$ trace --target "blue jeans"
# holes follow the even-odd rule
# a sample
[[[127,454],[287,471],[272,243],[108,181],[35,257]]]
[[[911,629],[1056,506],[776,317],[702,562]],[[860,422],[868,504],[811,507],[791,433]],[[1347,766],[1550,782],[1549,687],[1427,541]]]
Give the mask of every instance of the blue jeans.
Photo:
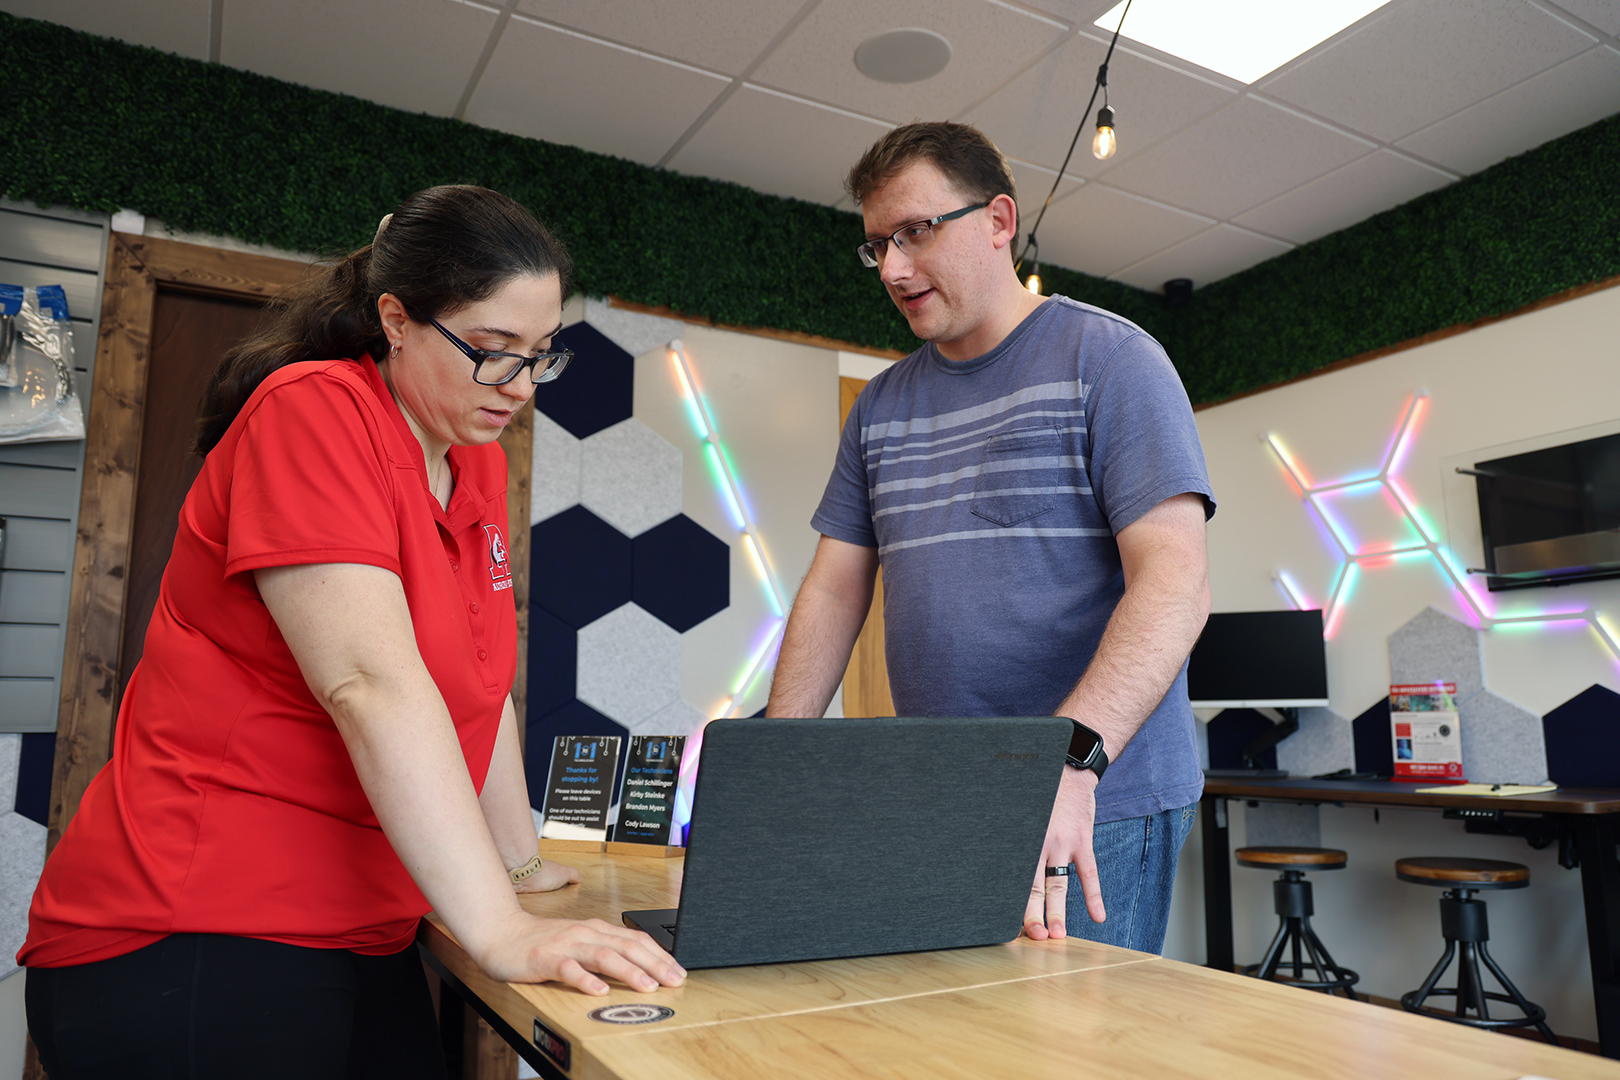
[[[1179,853],[1196,820],[1197,802],[1149,816],[1106,822],[1094,827],[1093,844],[1107,917],[1105,923],[1094,923],[1087,913],[1078,877],[1072,877],[1067,901],[1066,932],[1072,936],[1155,954],[1162,953]]]

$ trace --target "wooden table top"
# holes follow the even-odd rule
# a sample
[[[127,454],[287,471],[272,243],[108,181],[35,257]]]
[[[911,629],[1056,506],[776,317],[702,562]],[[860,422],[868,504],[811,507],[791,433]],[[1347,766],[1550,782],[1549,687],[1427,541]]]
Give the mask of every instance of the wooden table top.
[[[1479,808],[1582,815],[1620,813],[1620,789],[1562,788],[1542,793],[1502,797],[1440,793],[1424,794],[1417,789],[1439,786],[1430,782],[1409,783],[1386,780],[1333,781],[1304,778],[1252,778],[1208,777],[1205,781],[1205,794],[1228,797],[1274,799],[1296,798],[1306,801],[1392,806]]]
[[[683,987],[642,994],[618,987],[601,999],[556,986],[500,984],[484,976],[430,915],[421,938],[438,959],[521,1034],[528,1035],[536,1018],[571,1042],[571,1077],[587,1080],[789,1077],[960,1078],[994,1076],[1043,1077],[1230,1077],[1243,1080],[1386,1077],[1424,1080],[1513,1078],[1527,1075],[1620,1080],[1620,1063],[1521,1039],[1505,1037],[1075,939],[857,959],[694,971]],[[537,914],[617,920],[620,910],[673,906],[683,861],[581,853],[570,858],[585,878],[580,886],[523,900]],[[595,1022],[587,1014],[607,1004],[632,1003],[666,1005],[676,1014],[658,1023],[629,1026]]]

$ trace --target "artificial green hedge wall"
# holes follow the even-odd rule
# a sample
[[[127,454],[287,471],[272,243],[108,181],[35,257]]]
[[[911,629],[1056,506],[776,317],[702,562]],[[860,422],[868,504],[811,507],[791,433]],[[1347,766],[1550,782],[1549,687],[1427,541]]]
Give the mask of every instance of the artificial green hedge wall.
[[[673,309],[728,324],[807,332],[863,345],[910,350],[917,342],[852,250],[863,232],[856,214],[370,103],[0,13],[0,195],[97,211],[133,208],[182,229],[309,251],[344,251],[369,241],[379,216],[410,192],[439,182],[477,182],[505,191],[532,207],[569,242],[582,290]],[[1613,118],[1196,292],[1188,307],[1171,311],[1157,294],[1045,264],[1048,288],[1131,317],[1166,344],[1195,402],[1217,400],[1439,328],[1515,308],[1570,287],[1620,273],[1620,203],[1610,192],[1620,171],[1620,118]]]

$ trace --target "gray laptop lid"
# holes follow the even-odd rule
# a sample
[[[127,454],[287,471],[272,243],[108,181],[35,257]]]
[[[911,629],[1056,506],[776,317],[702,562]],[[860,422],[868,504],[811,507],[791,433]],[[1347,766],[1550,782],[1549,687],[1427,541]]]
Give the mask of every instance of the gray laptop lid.
[[[716,721],[705,728],[673,954],[688,969],[926,950],[1007,942],[1018,936],[1073,729],[1063,717],[948,719],[732,719]]]

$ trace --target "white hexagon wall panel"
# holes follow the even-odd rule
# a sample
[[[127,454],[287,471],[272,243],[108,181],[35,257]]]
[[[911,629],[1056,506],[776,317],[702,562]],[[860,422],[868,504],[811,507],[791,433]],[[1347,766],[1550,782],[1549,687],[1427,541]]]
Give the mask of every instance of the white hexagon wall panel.
[[[679,633],[635,604],[625,604],[578,631],[577,699],[627,728],[634,730],[640,721],[679,699],[681,650]]]
[[[580,443],[581,480],[579,501],[595,514],[632,538],[682,511],[682,456],[679,450],[633,417],[588,437]]]

